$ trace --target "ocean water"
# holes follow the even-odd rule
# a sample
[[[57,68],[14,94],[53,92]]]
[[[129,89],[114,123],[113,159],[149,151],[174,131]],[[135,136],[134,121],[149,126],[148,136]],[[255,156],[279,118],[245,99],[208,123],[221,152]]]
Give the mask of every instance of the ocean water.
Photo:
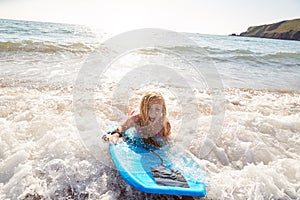
[[[205,199],[300,199],[300,42],[267,39],[197,34],[195,33],[177,33],[167,37],[159,35],[161,44],[169,44],[162,48],[150,41],[139,43],[142,37],[138,37],[133,33],[116,35],[99,31],[90,27],[77,25],[20,21],[0,19],[0,199],[181,199],[175,196],[147,194],[137,191],[125,183],[116,171],[109,155],[108,144],[101,140],[102,133],[125,120],[130,109],[137,107],[140,98],[145,90],[154,89],[161,91],[166,99],[168,114],[172,127],[172,141],[177,145],[193,154],[197,163],[204,167],[207,187],[207,195]],[[188,45],[178,41],[189,40]],[[145,35],[154,31],[146,29]],[[128,50],[119,53],[121,48]],[[111,59],[112,54],[118,56]]]

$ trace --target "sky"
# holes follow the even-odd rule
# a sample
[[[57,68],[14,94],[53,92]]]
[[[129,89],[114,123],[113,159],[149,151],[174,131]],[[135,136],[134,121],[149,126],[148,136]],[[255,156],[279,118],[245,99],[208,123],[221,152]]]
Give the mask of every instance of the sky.
[[[207,34],[227,35],[233,33],[240,33],[246,31],[249,26],[267,24],[289,19],[300,18],[300,0],[0,0],[0,18],[5,19],[14,19],[36,21],[57,22],[90,25],[108,32],[112,32],[116,33],[141,28],[160,28],[182,32],[189,32]]]

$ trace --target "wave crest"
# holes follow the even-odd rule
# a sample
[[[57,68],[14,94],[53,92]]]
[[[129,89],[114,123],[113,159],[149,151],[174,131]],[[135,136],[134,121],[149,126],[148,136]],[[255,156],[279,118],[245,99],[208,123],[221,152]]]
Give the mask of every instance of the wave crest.
[[[96,48],[91,44],[87,44],[78,42],[74,43],[62,43],[62,44],[51,42],[44,41],[40,41],[24,40],[26,41],[16,42],[8,41],[4,42],[0,42],[0,52],[16,52],[20,51],[25,52],[30,52],[51,53],[62,52],[79,53],[87,53],[91,52]]]

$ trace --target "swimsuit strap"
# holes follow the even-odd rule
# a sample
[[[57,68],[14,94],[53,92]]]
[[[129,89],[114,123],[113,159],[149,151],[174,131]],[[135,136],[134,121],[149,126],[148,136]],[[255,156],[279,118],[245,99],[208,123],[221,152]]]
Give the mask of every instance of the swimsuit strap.
[[[140,114],[139,109],[136,108],[132,110],[129,115],[130,117]]]

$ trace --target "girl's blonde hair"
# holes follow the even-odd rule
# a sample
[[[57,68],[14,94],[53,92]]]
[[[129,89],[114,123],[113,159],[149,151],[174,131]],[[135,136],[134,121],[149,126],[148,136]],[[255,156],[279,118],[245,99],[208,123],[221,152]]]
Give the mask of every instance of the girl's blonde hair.
[[[161,105],[162,107],[162,114],[163,124],[163,128],[162,132],[161,132],[163,136],[167,136],[171,134],[169,130],[168,132],[167,125],[168,121],[166,117],[167,110],[166,109],[166,104],[164,99],[160,92],[154,91],[148,91],[150,92],[146,92],[143,96],[140,103],[140,109],[139,107],[141,119],[141,126],[147,126],[150,124],[149,115],[149,110],[150,106],[156,103]]]

